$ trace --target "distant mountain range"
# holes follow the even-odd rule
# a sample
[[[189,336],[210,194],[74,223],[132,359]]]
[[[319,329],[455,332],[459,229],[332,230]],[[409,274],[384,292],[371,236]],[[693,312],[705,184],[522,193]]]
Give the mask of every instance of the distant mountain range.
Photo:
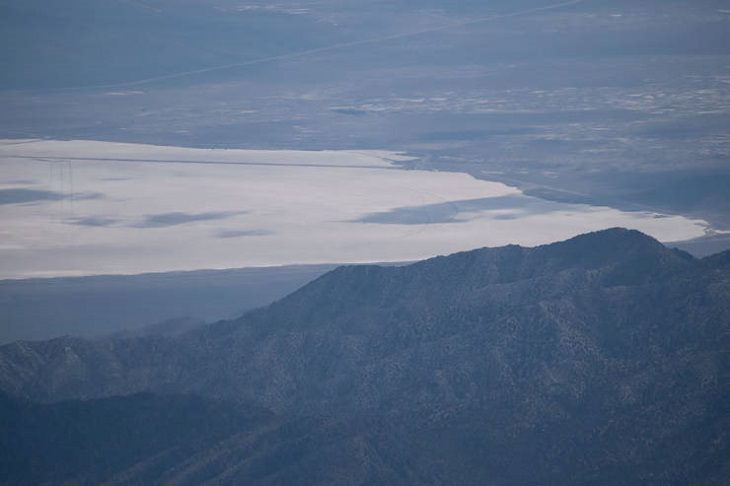
[[[21,340],[42,340],[68,335],[83,337],[96,337],[121,332],[155,334],[174,334],[200,321],[212,322],[236,317],[251,309],[266,305],[290,293],[311,280],[336,267],[336,265],[295,265],[290,266],[141,274],[137,275],[112,275],[77,277],[0,280],[0,344]]]
[[[635,231],[611,229],[532,249],[514,246],[465,252],[400,267],[342,266],[265,308],[174,336],[140,335],[93,340],[62,338],[40,342],[18,342],[0,347],[0,427],[0,481],[6,484],[68,483],[263,484],[677,484],[724,484],[730,473],[730,251],[700,260]]]

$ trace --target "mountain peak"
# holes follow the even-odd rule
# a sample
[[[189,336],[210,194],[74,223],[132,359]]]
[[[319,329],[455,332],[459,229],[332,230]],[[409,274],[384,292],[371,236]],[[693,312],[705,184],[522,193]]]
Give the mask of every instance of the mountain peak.
[[[715,269],[730,267],[730,249],[722,252],[712,255],[706,257],[701,260],[704,265],[711,268],[717,268]]]
[[[569,247],[573,250],[580,250],[581,248],[594,251],[611,249],[626,250],[630,248],[636,249],[640,248],[650,250],[664,251],[666,248],[659,241],[652,237],[637,230],[620,227],[611,228],[583,234],[574,237],[564,241],[541,246],[544,247],[559,247],[564,246]]]
[[[613,271],[616,282],[636,283],[666,271],[672,271],[693,265],[694,261],[667,248],[655,239],[639,231],[623,228],[611,228],[573,237],[569,240],[532,247],[511,245],[495,248],[484,248],[432,259],[414,265],[427,265],[432,268],[446,265],[452,274],[458,267],[464,276],[476,272],[490,272],[489,282],[510,282],[572,269]]]
[[[545,245],[535,248],[536,251],[557,256],[562,255],[575,261],[593,262],[618,261],[640,257],[666,258],[673,253],[661,243],[652,237],[636,230],[617,227],[579,235],[565,241]]]
[[[172,337],[111,338],[94,341],[67,338],[44,343],[21,343],[0,347],[0,390],[16,398],[50,401],[110,398],[91,402],[32,406],[24,423],[37,423],[47,412],[61,418],[37,429],[55,431],[63,447],[69,431],[94,432],[92,418],[113,416],[122,423],[131,407],[143,428],[147,422],[201,424],[203,432],[234,429],[234,435],[214,436],[183,459],[189,482],[280,483],[323,483],[318,471],[345,470],[362,460],[398,471],[425,471],[440,461],[452,468],[438,477],[457,484],[483,484],[496,477],[503,484],[673,484],[672,477],[694,484],[720,484],[729,448],[723,437],[727,418],[720,404],[728,392],[721,379],[726,351],[728,286],[717,285],[710,267],[677,254],[637,231],[611,229],[532,249],[514,246],[470,251],[405,266],[342,266],[285,298],[233,321],[224,321]],[[163,442],[148,450],[147,442],[123,435],[125,451],[139,450],[119,474],[146,474],[150,464],[173,483],[181,462],[161,463],[186,452]],[[228,411],[228,404],[272,411],[250,425],[248,413],[213,416]],[[423,484],[422,477],[385,475],[370,482]],[[166,396],[171,393],[200,395],[188,408]],[[261,475],[274,469],[292,473],[280,481]],[[185,427],[170,442],[184,441],[194,429]],[[94,434],[102,439],[119,436],[115,428]],[[153,397],[110,397],[149,391]],[[0,407],[12,411],[14,405],[0,395]],[[18,422],[15,418],[0,433],[2,438]],[[58,471],[48,467],[48,477],[58,478]],[[172,405],[173,416],[159,416]]]
[[[569,240],[530,248],[516,245],[471,250],[433,258],[400,267],[386,267],[375,265],[355,265],[338,267],[283,300],[289,304],[294,301],[327,295],[329,301],[351,304],[354,295],[359,302],[387,302],[396,295],[416,295],[426,289],[437,289],[440,295],[457,295],[461,292],[494,284],[506,284],[538,278],[549,278],[561,272],[593,272],[608,285],[634,285],[646,283],[671,273],[693,267],[696,262],[672,251],[653,238],[638,231],[622,228],[611,229],[580,235]],[[333,311],[340,309],[339,305],[334,305]]]

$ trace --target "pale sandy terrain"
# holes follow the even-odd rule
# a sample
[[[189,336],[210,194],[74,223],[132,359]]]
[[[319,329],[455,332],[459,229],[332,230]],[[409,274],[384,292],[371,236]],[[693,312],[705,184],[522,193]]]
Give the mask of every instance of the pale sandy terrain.
[[[645,212],[625,212],[606,207],[553,203],[525,196],[516,188],[459,173],[399,169],[391,163],[408,159],[407,155],[385,151],[281,151],[201,149],[84,141],[24,141],[0,143],[0,278],[121,273],[277,265],[300,263],[397,261],[411,260],[484,246],[510,244],[535,245],[564,239],[579,233],[616,226],[639,229],[665,242],[701,237],[709,227],[705,221]],[[403,210],[420,215],[416,221],[398,220]],[[430,208],[450,209],[448,218]]]

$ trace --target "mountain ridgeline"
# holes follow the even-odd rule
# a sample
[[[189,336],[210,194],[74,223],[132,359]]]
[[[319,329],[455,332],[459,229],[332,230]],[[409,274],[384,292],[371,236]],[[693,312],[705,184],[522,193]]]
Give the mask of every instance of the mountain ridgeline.
[[[204,483],[313,484],[723,484],[730,471],[730,252],[698,260],[636,231],[611,229],[536,248],[509,247],[469,251],[404,266],[346,266],[328,273],[277,302],[232,321],[222,321],[175,336],[133,336],[91,340],[63,338],[40,342],[18,342],[0,347],[0,386],[4,420],[0,480],[9,484],[78,482],[196,484]],[[74,451],[96,451],[95,462]],[[104,416],[117,425],[99,428]],[[117,459],[110,445],[125,452]]]

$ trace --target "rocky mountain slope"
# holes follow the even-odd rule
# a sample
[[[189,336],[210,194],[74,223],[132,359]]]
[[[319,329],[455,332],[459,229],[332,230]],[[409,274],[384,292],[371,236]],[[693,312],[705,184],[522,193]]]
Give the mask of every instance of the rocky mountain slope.
[[[730,339],[730,267],[727,253],[698,260],[635,231],[612,229],[537,248],[510,247],[469,251],[401,267],[355,266],[336,269],[268,307],[174,337],[147,336],[90,341],[68,338],[42,342],[19,342],[0,348],[0,388],[16,399],[49,402],[123,396],[140,392],[194,395],[248,409],[268,409],[273,415],[264,441],[251,448],[252,432],[243,429],[181,462],[196,473],[194,482],[236,480],[266,483],[571,484],[721,484],[730,473],[730,387],[728,383]],[[172,476],[178,465],[158,474],[169,482],[190,483],[190,476]],[[269,466],[252,469],[252,461],[262,461]]]

